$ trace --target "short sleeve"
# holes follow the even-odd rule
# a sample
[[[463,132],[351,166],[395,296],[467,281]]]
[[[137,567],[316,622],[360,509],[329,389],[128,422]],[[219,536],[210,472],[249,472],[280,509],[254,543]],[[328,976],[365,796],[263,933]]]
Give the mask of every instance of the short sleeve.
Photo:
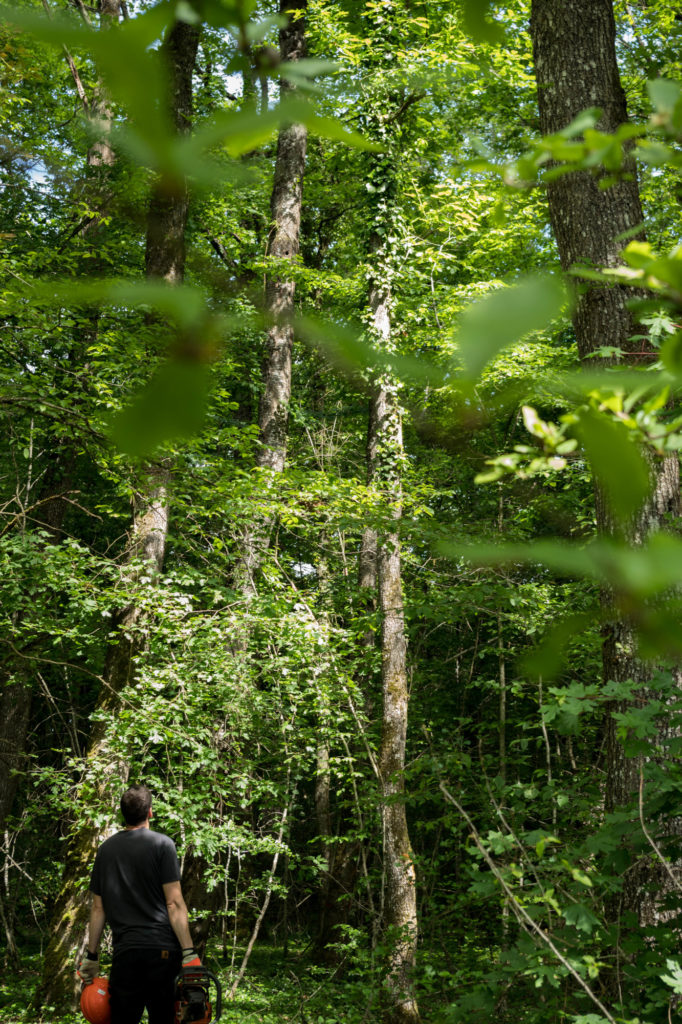
[[[172,882],[180,881],[181,875],[175,845],[172,840],[166,838],[166,842],[162,844],[159,867],[160,871],[160,878],[162,885]]]

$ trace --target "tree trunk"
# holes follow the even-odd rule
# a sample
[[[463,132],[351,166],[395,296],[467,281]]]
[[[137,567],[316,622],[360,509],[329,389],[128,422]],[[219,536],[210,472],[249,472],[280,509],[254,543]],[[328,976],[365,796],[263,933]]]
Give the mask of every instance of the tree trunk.
[[[618,74],[615,45],[615,23],[611,0],[532,0],[531,29],[542,133],[559,132],[584,109],[597,106],[603,113],[598,128],[611,133],[627,120],[626,98]],[[549,212],[564,270],[577,263],[610,268],[621,263],[622,242],[617,237],[642,225],[643,215],[633,161],[629,180],[623,180],[604,190],[599,188],[598,178],[586,172],[568,173],[548,185]],[[630,341],[637,328],[625,303],[634,293],[627,288],[589,285],[578,300],[573,321],[580,356],[583,360],[602,346],[613,346],[626,352],[641,348],[642,340]],[[614,594],[605,593],[603,599],[607,614],[603,655],[604,680],[633,681],[646,687],[653,669],[639,658],[634,628],[617,608]],[[652,496],[627,530],[629,543],[641,544],[651,533],[664,527],[667,516],[679,513],[679,467],[677,454],[650,463],[654,487]],[[606,811],[634,802],[640,781],[635,763],[624,756],[623,744],[617,738],[613,712],[624,708],[623,703],[610,707],[606,717]],[[625,910],[643,917],[647,902],[643,872],[629,871],[618,909],[611,907],[612,916]],[[597,486],[597,526],[601,533],[612,533],[613,526],[607,506]]]
[[[292,124],[279,131],[271,205],[272,228],[267,253],[270,259],[281,261],[281,269],[271,269],[266,280],[265,316],[269,323],[263,376],[264,388],[260,403],[259,424],[262,445],[258,457],[258,465],[279,472],[283,471],[286,452],[288,408],[291,392],[291,358],[294,332],[293,326],[295,283],[286,273],[286,265],[296,259],[299,249],[303,181],[307,143],[307,128],[299,124]],[[288,19],[288,23],[280,32],[280,53],[282,61],[295,62],[305,57],[305,22],[306,0],[280,0],[280,14]],[[283,78],[280,87],[283,98],[292,88]]]
[[[299,124],[292,124],[279,131],[271,204],[271,230],[266,253],[271,261],[279,261],[276,270],[271,262],[265,285],[265,320],[268,325],[262,374],[263,386],[258,415],[260,442],[255,464],[260,468],[281,474],[285,466],[291,384],[295,282],[286,269],[298,256],[299,248],[303,182],[307,144],[307,128]],[[279,34],[281,61],[294,62],[306,57],[305,16],[308,0],[280,0],[280,15],[289,19]],[[241,588],[248,594],[255,594],[255,578],[263,549],[267,547],[270,521],[249,526],[244,540],[242,564],[239,569]],[[283,78],[280,84],[282,97],[293,89]]]
[[[396,381],[387,375],[377,381],[372,398],[368,447],[370,481],[382,488],[397,526],[378,539],[376,564],[381,626],[382,729],[379,762],[384,871],[386,882],[383,922],[390,949],[384,982],[387,1000],[387,1019],[394,1024],[412,1024],[420,1018],[413,988],[418,933],[416,895],[416,879],[405,809],[404,788],[405,751],[408,716],[408,687],[401,571],[401,543],[397,527],[401,514],[401,464],[403,456],[402,422]],[[379,344],[389,348],[391,331],[390,294],[388,286],[373,280],[370,287],[369,304],[373,333]]]
[[[62,887],[54,910],[50,940],[44,957],[43,978],[37,994],[37,1005],[66,1005],[80,994],[73,975],[74,951],[82,952],[88,908],[85,892],[87,877],[103,832],[90,821],[78,822],[68,842]],[[104,673],[105,682],[97,708],[100,715],[93,726],[87,753],[84,785],[94,787],[98,803],[110,807],[115,801],[114,789],[119,789],[127,777],[127,768],[109,751],[109,724],[117,711],[122,690],[134,682],[135,660],[142,647],[143,610],[139,604],[132,604],[121,613],[115,639],[110,643]],[[154,188],[149,207],[146,252],[146,277],[164,279],[171,285],[183,279],[185,258],[184,237],[189,201],[186,183],[170,185],[161,179]],[[141,560],[146,564],[142,571],[153,578],[162,569],[168,526],[168,494],[170,466],[165,461],[147,467],[143,472],[141,486],[134,502],[130,562]],[[168,106],[177,133],[187,133],[191,126],[192,98],[192,76],[199,40],[199,28],[178,20],[170,27],[162,48],[168,64],[171,90]],[[139,569],[133,569],[132,582],[139,577]]]
[[[89,119],[97,137],[88,150],[87,159],[88,166],[101,168],[114,166],[116,159],[116,155],[110,140],[111,129],[113,122],[113,112],[110,98],[103,83],[98,80],[95,85],[89,106]],[[101,30],[109,30],[119,24],[121,9],[120,0],[101,0],[99,8]]]
[[[382,731],[379,763],[382,809],[384,869],[386,873],[386,891],[384,922],[391,946],[386,982],[390,1003],[390,1019],[401,1024],[416,1021],[419,1016],[413,993],[412,978],[416,960],[417,935],[416,880],[406,816],[404,793],[405,746],[408,717],[408,688],[401,572],[401,543],[397,530],[382,538],[378,548],[378,584],[381,615],[382,687]],[[378,421],[379,436],[398,455],[402,453],[402,434],[397,397],[392,389],[386,391]],[[400,499],[395,492],[391,497],[394,502]],[[396,506],[395,517],[399,519],[400,511]]]
[[[620,82],[615,51],[615,25],[611,0],[532,0],[531,28],[542,134],[551,134],[563,129],[583,110],[597,106],[603,113],[597,128],[611,133],[628,120],[625,95]],[[620,254],[624,244],[617,236],[642,224],[643,216],[636,177],[632,166],[631,180],[622,180],[607,189],[599,189],[599,178],[587,172],[567,173],[549,184],[548,191],[550,217],[562,266],[566,270],[577,263],[598,267],[614,267],[622,263]],[[636,331],[625,301],[633,294],[627,289],[590,285],[579,299],[573,320],[579,353],[583,359],[603,345],[628,349],[629,338]]]
[[[145,261],[145,271],[147,279],[160,278],[171,284],[181,283],[184,277],[185,261],[185,238],[189,201],[188,185],[185,179],[169,181],[161,177],[156,183],[152,193],[148,215]],[[171,122],[178,136],[188,134],[191,130],[192,108],[192,78],[199,42],[199,28],[184,21],[176,21],[170,29],[163,45],[169,74],[171,94],[169,112]]]

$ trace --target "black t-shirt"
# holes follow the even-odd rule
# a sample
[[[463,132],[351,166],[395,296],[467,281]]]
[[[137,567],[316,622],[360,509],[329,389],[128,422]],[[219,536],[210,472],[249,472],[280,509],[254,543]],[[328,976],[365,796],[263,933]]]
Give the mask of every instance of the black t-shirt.
[[[179,943],[170,925],[163,888],[163,884],[181,880],[175,845],[169,837],[146,828],[118,832],[102,844],[97,852],[90,883],[91,892],[101,897],[106,917],[113,933],[114,955],[132,948],[151,947],[178,950]]]

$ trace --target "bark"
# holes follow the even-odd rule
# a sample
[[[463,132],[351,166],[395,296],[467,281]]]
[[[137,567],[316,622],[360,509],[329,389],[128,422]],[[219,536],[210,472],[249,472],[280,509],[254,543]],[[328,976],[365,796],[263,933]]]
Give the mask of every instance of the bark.
[[[271,229],[266,253],[279,267],[270,269],[265,282],[264,318],[268,325],[262,372],[263,389],[258,412],[260,447],[256,456],[256,466],[280,474],[285,466],[291,384],[295,282],[287,271],[299,254],[303,182],[307,144],[307,129],[298,123],[280,129],[279,133],[271,198]],[[245,532],[241,562],[237,570],[237,585],[247,596],[256,594],[255,579],[264,549],[268,546],[272,520],[248,525]],[[281,61],[294,62],[306,55],[305,18],[308,0],[280,0],[280,15],[289,19],[279,34]],[[293,88],[283,78],[279,86],[284,98]]]
[[[113,112],[111,100],[102,81],[97,81],[89,105],[89,118],[91,126],[97,137],[88,150],[87,159],[88,166],[102,168],[111,167],[115,164],[116,156],[110,140],[111,129],[113,122]],[[119,23],[121,12],[120,0],[101,0],[99,8],[101,30],[110,30]]]
[[[382,617],[381,637],[382,659],[382,733],[379,764],[381,785],[384,869],[386,873],[386,895],[384,921],[391,943],[386,983],[390,1001],[390,1019],[401,1024],[417,1020],[419,1016],[412,984],[418,932],[416,901],[416,879],[406,815],[404,792],[405,747],[408,718],[408,686],[401,572],[401,546],[397,530],[384,537],[378,548],[379,603]],[[389,400],[383,422],[386,440],[398,446],[402,441],[397,405]]]
[[[268,257],[280,262],[281,270],[271,271],[266,280],[265,317],[269,323],[263,372],[264,387],[259,412],[261,447],[258,458],[259,466],[282,472],[286,455],[288,408],[291,392],[291,361],[294,331],[293,326],[295,282],[287,273],[287,265],[295,261],[299,250],[303,179],[307,144],[307,129],[301,124],[292,124],[279,131],[271,205],[272,228],[268,246]],[[305,22],[306,0],[280,0],[280,14],[290,20],[280,32],[281,61],[294,62],[305,57]],[[283,78],[280,88],[283,97],[293,89]]]
[[[63,1006],[78,998],[79,988],[72,971],[75,953],[81,955],[88,909],[84,891],[89,869],[103,834],[91,821],[79,822],[67,845],[62,887],[54,909],[50,940],[44,957],[43,978],[36,997],[37,1005]],[[127,768],[109,748],[108,724],[118,711],[122,689],[135,683],[136,656],[142,651],[144,615],[141,606],[134,602],[122,611],[106,659],[104,682],[89,743],[83,785],[94,788],[97,803],[111,806],[127,775]],[[186,183],[157,182],[153,191],[148,216],[146,255],[146,276],[174,284],[183,280],[185,256],[184,237],[189,201]],[[168,494],[170,466],[164,462],[146,467],[134,505],[130,549],[130,577],[133,585],[140,577],[139,561],[144,574],[153,577],[162,570],[168,526]],[[169,30],[163,45],[169,71],[169,108],[176,132],[187,132],[191,127],[192,75],[198,46],[199,29],[178,21]]]
[[[554,133],[566,127],[582,110],[598,106],[603,112],[597,128],[611,133],[628,120],[625,95],[620,82],[615,52],[615,24],[611,0],[532,0],[531,29],[542,134]],[[600,267],[613,267],[622,263],[620,253],[624,244],[617,236],[642,224],[643,216],[636,176],[631,165],[631,180],[620,181],[607,189],[600,189],[598,177],[584,171],[564,175],[549,185],[548,194],[550,217],[563,269],[577,263]],[[637,333],[625,300],[633,294],[629,289],[592,286],[579,299],[573,321],[580,355],[583,359],[600,346],[611,345],[628,349],[630,335]]]
[[[145,261],[146,278],[160,278],[172,285],[183,281],[185,261],[185,239],[189,202],[189,192],[186,180],[161,178],[156,183],[152,193],[148,215]],[[198,50],[199,27],[178,20],[171,28],[163,45],[168,69],[171,101],[170,116],[174,130],[179,135],[188,134],[191,129],[192,107],[192,76]]]
[[[420,1018],[413,988],[418,933],[415,872],[405,809],[404,776],[408,707],[407,646],[404,623],[401,569],[401,544],[397,526],[401,515],[400,469],[403,453],[402,422],[396,381],[387,376],[377,381],[372,398],[368,451],[370,480],[383,489],[395,523],[377,542],[377,579],[381,626],[382,731],[378,766],[383,834],[383,856],[386,885],[383,921],[390,949],[384,981],[387,1003],[387,1019],[396,1024],[412,1024]],[[389,346],[391,329],[389,288],[375,280],[370,285],[369,302],[373,331],[380,344]]]
[[[614,17],[611,0],[532,0],[531,29],[542,133],[561,131],[581,110],[598,106],[603,112],[598,128],[611,132],[627,121],[627,108],[616,61]],[[548,185],[550,217],[564,270],[577,263],[609,268],[621,263],[619,234],[641,226],[643,218],[634,164],[629,166],[630,178],[604,190],[599,188],[598,178],[585,172],[567,174]],[[580,357],[584,359],[605,344],[628,352],[641,347],[641,339],[633,343],[629,338],[638,331],[625,302],[634,294],[631,289],[590,285],[579,299],[573,320]],[[633,624],[622,614],[614,593],[603,593],[607,621],[603,649],[604,680],[635,681],[645,690],[653,669],[639,657]],[[628,527],[627,540],[634,545],[642,543],[651,533],[664,527],[667,516],[679,514],[679,467],[677,455],[650,464],[654,486],[652,496]],[[612,705],[606,717],[606,811],[632,802],[637,798],[639,779],[636,764],[625,757],[622,743],[618,740],[612,713],[625,705]],[[652,869],[629,870],[619,907],[611,907],[612,918],[626,910],[637,913],[642,921],[653,914],[645,889],[653,880]],[[598,531],[613,533],[613,524],[605,501],[597,486],[596,504]]]

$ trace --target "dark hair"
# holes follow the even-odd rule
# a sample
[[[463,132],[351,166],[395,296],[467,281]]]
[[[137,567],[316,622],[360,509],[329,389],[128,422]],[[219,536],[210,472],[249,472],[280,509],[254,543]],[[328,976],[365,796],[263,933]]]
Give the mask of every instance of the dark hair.
[[[130,787],[123,795],[120,802],[120,807],[125,823],[130,826],[142,824],[147,819],[151,806],[152,798],[151,793],[147,787],[141,784],[137,784]]]

